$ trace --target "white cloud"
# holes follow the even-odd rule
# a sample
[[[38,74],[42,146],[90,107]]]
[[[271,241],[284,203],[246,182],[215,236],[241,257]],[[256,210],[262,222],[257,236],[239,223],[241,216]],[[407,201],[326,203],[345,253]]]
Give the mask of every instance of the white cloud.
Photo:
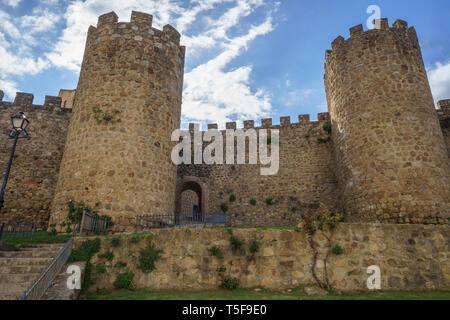
[[[20,0],[2,0],[2,4],[3,3],[6,5],[10,6],[14,8],[18,6],[17,5],[22,1]]]
[[[14,99],[16,92],[19,92],[19,90],[17,85],[18,84],[13,81],[8,80],[0,78],[0,89],[3,90],[6,95],[7,96],[11,99]]]
[[[257,37],[271,32],[274,28],[272,21],[272,10],[276,10],[278,4],[262,0],[194,0],[186,7],[181,6],[180,2],[175,0],[161,0],[157,1],[141,0],[91,0],[89,1],[75,1],[69,5],[64,16],[67,26],[51,52],[45,55],[53,65],[79,72],[84,50],[85,39],[89,25],[96,25],[98,16],[114,9],[120,21],[129,21],[130,11],[134,10],[151,13],[154,17],[154,25],[159,28],[168,23],[172,24],[182,35],[181,43],[187,46],[187,63],[191,57],[197,61],[192,70],[185,75],[185,89],[183,95],[183,120],[218,122],[222,124],[227,121],[236,120],[257,119],[270,114],[271,106],[269,93],[257,88],[253,90],[250,85],[252,66],[239,66],[228,72],[227,67],[230,62],[244,52],[251,41]],[[249,16],[262,6],[266,6],[267,20],[256,26],[242,24],[242,19]],[[204,49],[215,49],[215,57],[204,60]],[[230,37],[229,30],[238,27],[240,35]],[[227,9],[214,10],[218,4],[222,4]],[[218,18],[217,12],[222,13]]]
[[[311,89],[296,89],[298,90],[293,90],[289,91],[285,97],[283,97],[282,102],[284,105],[289,107],[294,106],[298,106],[298,104],[304,101],[314,93],[315,93],[315,90]],[[285,86],[290,87],[290,83],[288,79]]]
[[[434,67],[433,67],[428,70],[428,74],[430,85],[434,98],[436,102],[440,100],[450,99],[450,60],[446,63],[439,63],[441,62],[436,63]]]
[[[216,122],[223,128],[225,123],[234,120],[242,120],[257,119],[269,115],[271,109],[270,94],[261,89],[253,92],[250,87],[250,75],[252,70],[252,66],[243,66],[230,71],[225,71],[227,65],[245,49],[250,41],[261,35],[267,34],[273,30],[272,20],[269,16],[264,23],[257,26],[252,26],[247,34],[230,40],[223,52],[216,57],[194,69],[185,75],[185,88],[183,96],[183,117],[192,121],[203,121]]]

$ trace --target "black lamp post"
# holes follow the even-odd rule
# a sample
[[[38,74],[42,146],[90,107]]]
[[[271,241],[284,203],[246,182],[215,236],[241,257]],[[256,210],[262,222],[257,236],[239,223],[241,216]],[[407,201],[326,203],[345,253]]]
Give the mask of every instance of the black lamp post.
[[[11,154],[3,183],[1,190],[0,197],[0,212],[2,208],[4,201],[4,195],[12,163],[18,139],[22,135],[23,138],[29,137],[26,129],[29,123],[29,120],[27,120],[23,112],[19,112],[21,113],[15,115],[11,117],[12,127],[14,128],[10,132],[9,137],[14,140],[13,146],[11,152]]]

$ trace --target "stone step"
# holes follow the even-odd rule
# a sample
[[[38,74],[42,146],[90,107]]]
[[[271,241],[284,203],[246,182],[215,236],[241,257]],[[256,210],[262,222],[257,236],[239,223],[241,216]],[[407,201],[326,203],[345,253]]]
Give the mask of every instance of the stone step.
[[[17,300],[21,298],[23,296],[24,292],[18,291],[16,292],[0,293],[0,301],[9,300]]]
[[[0,283],[0,291],[1,293],[18,292],[22,292],[22,294],[26,292],[33,284],[34,282],[10,282],[6,283]]]
[[[19,282],[17,283],[24,282],[33,282],[37,280],[40,275],[40,273],[25,273],[23,274],[0,274],[0,283],[5,283],[12,282],[14,283]]]
[[[49,250],[45,249],[45,250],[34,249],[32,250],[10,251],[8,251],[0,252],[0,258],[16,258],[14,257],[21,258],[52,258],[56,256],[59,252],[59,250]]]
[[[29,265],[27,266],[33,265],[48,266],[51,262],[54,259],[50,258],[22,258],[19,257],[15,258],[0,258],[0,266],[16,266]]]
[[[22,265],[18,266],[0,266],[0,274],[17,274],[36,273],[41,273],[46,269],[47,265]]]

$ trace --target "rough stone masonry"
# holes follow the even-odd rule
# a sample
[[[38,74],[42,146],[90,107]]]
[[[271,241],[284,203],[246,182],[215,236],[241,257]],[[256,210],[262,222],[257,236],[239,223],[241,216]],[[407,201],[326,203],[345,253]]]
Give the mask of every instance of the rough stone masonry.
[[[244,123],[245,128],[280,129],[280,170],[276,176],[261,176],[257,165],[173,165],[170,158],[173,143],[170,139],[172,131],[180,125],[185,48],[180,45],[180,34],[170,26],[165,26],[162,31],[152,27],[152,15],[132,12],[131,22],[119,22],[114,12],[99,16],[98,24],[89,28],[84,57],[72,112],[60,109],[61,99],[48,97],[44,106],[33,106],[33,95],[18,93],[14,102],[3,102],[3,92],[0,91],[0,120],[2,131],[0,169],[4,173],[12,142],[7,137],[10,116],[23,110],[32,122],[29,128],[32,138],[19,142],[5,198],[5,206],[0,217],[1,222],[38,221],[41,227],[64,220],[67,213],[66,204],[69,200],[82,201],[93,208],[97,203],[100,213],[110,215],[116,223],[116,231],[131,230],[137,215],[170,213],[191,208],[195,204],[204,212],[220,212],[226,206],[230,224],[244,226],[274,226],[297,225],[303,211],[323,203],[332,210],[343,213],[348,222],[376,222],[406,224],[448,224],[450,193],[450,100],[440,101],[435,110],[416,32],[399,19],[390,28],[386,19],[381,21],[381,29],[364,31],[361,25],[351,28],[349,40],[338,36],[325,56],[325,84],[329,113],[319,114],[318,121],[310,121],[309,115],[301,115],[296,123],[288,117],[281,118],[279,126],[268,119],[263,119],[259,128],[252,119]],[[235,128],[237,123],[229,123],[226,128]],[[183,192],[191,192],[191,196],[182,197]],[[325,129],[331,122],[331,132]]]

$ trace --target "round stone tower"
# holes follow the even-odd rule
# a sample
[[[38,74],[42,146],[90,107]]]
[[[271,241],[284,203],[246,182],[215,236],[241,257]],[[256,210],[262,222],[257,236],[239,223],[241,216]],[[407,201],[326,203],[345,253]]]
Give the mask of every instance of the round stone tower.
[[[84,56],[82,65],[57,186],[50,223],[59,223],[67,217],[67,201],[84,201],[86,205],[112,217],[115,223],[115,231],[122,231],[134,225],[136,216],[144,214],[165,214],[174,212],[176,181],[176,167],[171,160],[171,134],[180,124],[185,48],[179,45],[181,35],[173,28],[167,24],[162,31],[152,28],[152,15],[132,11],[130,22],[118,22],[118,16],[112,12],[99,17],[97,26],[89,28]]]
[[[406,22],[397,20],[390,29],[387,19],[380,19],[380,28],[364,32],[361,24],[351,28],[349,40],[339,37],[332,42],[332,50],[326,51],[325,74],[324,78],[329,111],[332,122],[332,132],[341,205],[348,221],[355,222],[375,221],[393,223],[448,223],[450,195],[450,164],[434,104],[415,29],[408,27]]]

